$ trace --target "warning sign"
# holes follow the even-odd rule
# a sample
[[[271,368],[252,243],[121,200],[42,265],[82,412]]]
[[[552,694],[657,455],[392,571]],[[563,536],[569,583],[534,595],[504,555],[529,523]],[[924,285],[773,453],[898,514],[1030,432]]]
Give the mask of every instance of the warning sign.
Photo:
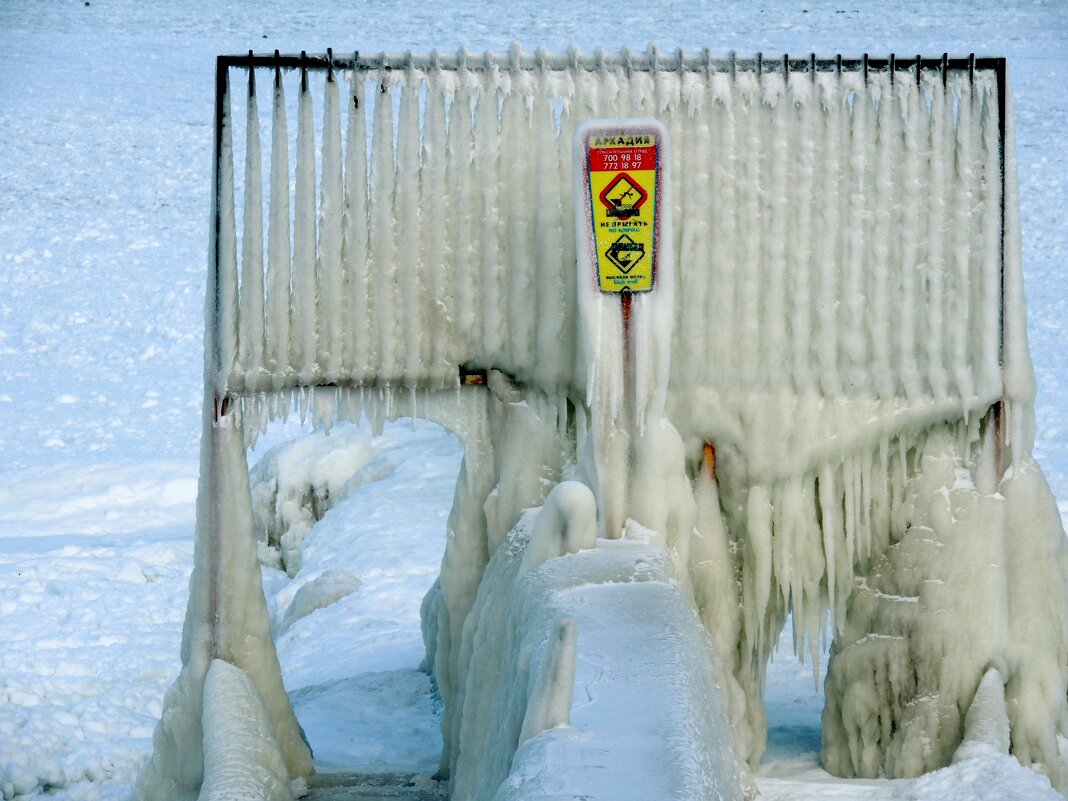
[[[644,292],[654,288],[657,199],[658,139],[656,133],[625,133],[595,130],[586,139],[593,229],[596,250],[599,287],[603,292]]]

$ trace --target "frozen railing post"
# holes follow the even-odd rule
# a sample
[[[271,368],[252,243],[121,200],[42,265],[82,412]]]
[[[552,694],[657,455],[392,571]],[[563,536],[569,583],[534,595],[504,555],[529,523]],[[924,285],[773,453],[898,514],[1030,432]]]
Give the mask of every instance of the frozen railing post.
[[[244,670],[263,701],[292,779],[310,774],[311,763],[282,686],[259,583],[249,506],[246,449],[270,421],[296,412],[318,424],[409,415],[441,420],[464,439],[465,451],[439,584],[428,601],[428,656],[445,703],[443,772],[456,765],[462,694],[472,650],[463,629],[488,560],[520,516],[565,476],[577,475],[597,492],[601,533],[616,537],[629,516],[665,542],[726,667],[736,750],[755,763],[764,748],[763,671],[789,610],[799,651],[818,640],[830,609],[835,640],[824,721],[825,765],[843,774],[913,773],[948,762],[979,679],[990,664],[1004,677],[1015,755],[1047,766],[1066,787],[1056,748],[1059,721],[1068,720],[1065,603],[1068,570],[1055,507],[1031,458],[1034,384],[1026,336],[1011,101],[1004,58],[718,56],[708,52],[528,53],[516,45],[507,53],[234,55],[218,58],[211,242],[206,304],[204,425],[196,552],[180,677],[169,699],[140,795],[146,798],[194,797],[202,777],[202,693],[208,666],[216,657]],[[655,290],[612,295],[598,288],[593,221],[574,205],[577,196],[615,224],[640,220],[629,200],[642,189],[657,207]],[[593,119],[647,121],[656,139],[656,185],[620,183],[601,200],[583,181],[619,176],[574,159],[576,129]],[[943,685],[908,656],[936,641],[955,643],[959,681]],[[602,256],[624,276],[644,267],[637,225],[608,242]],[[948,619],[965,631],[980,604],[997,627],[965,637],[931,627]],[[938,554],[952,552],[987,589],[980,600]],[[893,696],[892,709],[865,709],[847,699]],[[910,676],[916,681],[862,692],[878,676]],[[270,96],[270,136],[259,140],[261,99]],[[249,92],[231,93],[230,72],[247,77]],[[936,504],[941,497],[957,504],[948,518]],[[259,75],[271,80],[271,94],[255,91]],[[245,114],[230,114],[237,96],[246,96]],[[940,548],[923,553],[926,529]],[[1040,609],[1027,587],[1053,601]],[[879,732],[866,724],[897,715]],[[891,608],[890,596],[916,598]]]
[[[575,229],[577,238],[579,311],[584,334],[588,405],[591,412],[596,488],[602,536],[620,537],[626,517],[639,444],[647,425],[655,427],[664,416],[674,318],[674,285],[673,242],[669,172],[670,156],[667,129],[654,119],[590,120],[577,128],[575,136]]]

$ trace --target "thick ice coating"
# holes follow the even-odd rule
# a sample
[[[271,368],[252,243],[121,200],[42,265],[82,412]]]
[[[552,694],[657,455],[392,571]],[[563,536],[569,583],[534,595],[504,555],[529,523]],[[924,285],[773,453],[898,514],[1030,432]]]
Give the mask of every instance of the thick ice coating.
[[[1034,383],[1026,339],[1011,98],[1004,75],[984,64],[868,69],[662,54],[525,54],[516,46],[507,54],[383,58],[326,76],[285,75],[274,91],[269,157],[249,121],[244,194],[235,194],[228,95],[220,119],[206,347],[204,457],[197,549],[181,675],[169,697],[142,792],[148,798],[194,793],[203,776],[201,696],[212,657],[245,669],[266,706],[292,779],[310,773],[310,762],[281,685],[257,582],[253,525],[240,451],[273,419],[297,412],[327,429],[335,419],[426,417],[452,427],[466,444],[439,582],[423,606],[427,657],[444,702],[442,768],[473,798],[491,798],[517,742],[476,780],[460,766],[471,763],[472,667],[489,646],[473,618],[485,571],[526,509],[541,505],[561,479],[575,479],[546,506],[544,527],[566,506],[593,507],[602,541],[639,533],[661,549],[724,669],[716,677],[737,753],[754,765],[762,755],[767,727],[762,699],[766,661],[790,612],[798,651],[816,655],[820,636],[835,637],[824,721],[824,764],[843,775],[913,775],[948,763],[962,741],[1002,743],[999,697],[1010,725],[1010,752],[1068,789],[1060,743],[1068,734],[1068,560],[1056,505],[1032,457]],[[631,327],[636,357],[628,378],[619,303],[600,294],[578,242],[584,234],[572,193],[583,165],[572,152],[576,126],[594,118],[651,118],[666,130],[662,283],[634,303]],[[591,534],[586,527],[541,539],[509,568],[516,583]],[[261,174],[267,164],[270,182],[265,269]],[[288,119],[297,119],[295,181],[289,185]],[[311,99],[323,92],[323,122],[318,137]],[[568,676],[568,638],[554,663]],[[557,703],[546,704],[544,721],[564,720]],[[546,748],[539,734],[520,748]],[[242,578],[224,586],[220,569]]]

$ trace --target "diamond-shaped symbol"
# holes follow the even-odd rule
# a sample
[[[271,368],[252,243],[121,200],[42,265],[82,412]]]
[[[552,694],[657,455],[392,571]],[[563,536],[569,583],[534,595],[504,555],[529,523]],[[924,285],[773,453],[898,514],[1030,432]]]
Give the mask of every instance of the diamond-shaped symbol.
[[[629,273],[645,255],[645,244],[634,241],[628,234],[623,234],[606,250],[606,255],[617,268],[625,274]]]
[[[640,208],[648,198],[646,191],[628,173],[621,173],[600,193],[600,200],[608,208],[607,215],[624,220],[640,215]]]

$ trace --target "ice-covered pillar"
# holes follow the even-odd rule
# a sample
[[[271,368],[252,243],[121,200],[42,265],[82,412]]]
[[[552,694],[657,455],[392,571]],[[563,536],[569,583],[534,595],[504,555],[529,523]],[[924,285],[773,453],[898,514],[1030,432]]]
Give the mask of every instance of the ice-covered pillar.
[[[207,282],[203,422],[194,563],[181,652],[183,668],[165,697],[163,713],[154,735],[154,752],[139,781],[134,797],[148,801],[191,801],[200,791],[205,769],[205,680],[212,660],[221,660],[243,669],[265,709],[291,779],[310,778],[313,772],[311,756],[283,685],[262,587],[254,540],[244,434],[235,412],[229,381],[237,355],[238,312],[235,203],[229,91],[226,65],[218,62],[214,191]]]

